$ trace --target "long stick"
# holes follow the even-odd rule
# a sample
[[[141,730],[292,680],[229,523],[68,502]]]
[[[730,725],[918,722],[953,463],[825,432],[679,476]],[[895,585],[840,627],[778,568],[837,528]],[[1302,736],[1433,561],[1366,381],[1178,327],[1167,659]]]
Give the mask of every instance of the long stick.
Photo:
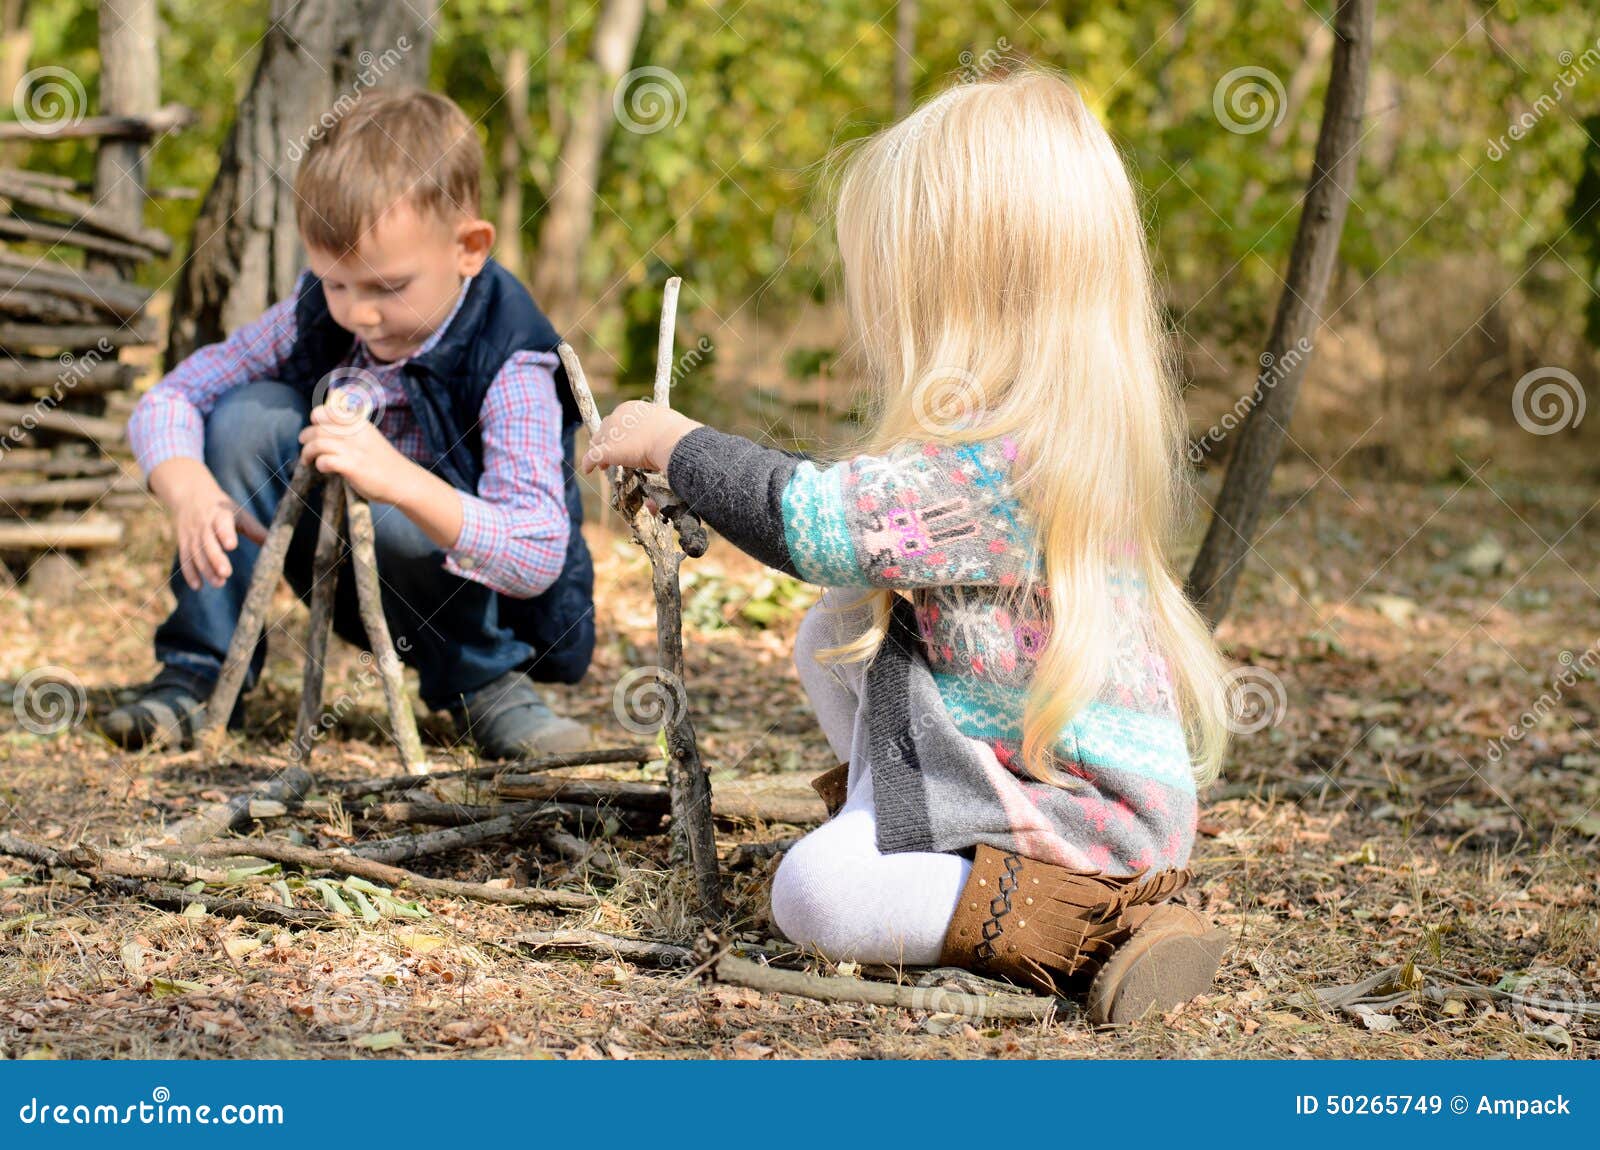
[[[425,777],[397,777],[381,779],[365,779],[330,784],[323,789],[328,793],[349,797],[384,794],[412,790],[443,780],[484,780],[507,774],[521,774],[578,766],[613,764],[645,764],[659,757],[656,748],[645,746],[618,748],[604,748],[554,754],[535,759],[493,764],[474,768],[437,772]]]
[[[325,482],[321,518],[313,565],[313,584],[306,648],[306,659],[300,708],[290,757],[298,761],[309,761],[321,723],[326,653],[328,645],[342,548],[346,509],[344,483],[340,476],[330,476]]]
[[[360,612],[375,662],[379,670],[394,739],[407,772],[412,775],[427,775],[430,768],[423,752],[414,714],[404,688],[403,668],[395,651],[382,605],[380,580],[376,564],[375,533],[370,504],[346,485],[345,493]]]
[[[651,559],[653,590],[656,599],[659,659],[658,677],[672,699],[665,725],[669,751],[668,774],[673,820],[673,859],[691,864],[704,913],[720,918],[724,911],[712,816],[710,781],[700,759],[688,707],[676,705],[683,695],[682,603],[678,572],[683,555],[676,538],[682,536],[685,549],[696,555],[704,552],[704,530],[682,504],[669,508],[670,492],[661,487],[661,504],[674,521],[674,528],[650,512],[643,501],[648,482],[641,472],[611,468],[612,503],[629,522],[634,537]],[[655,389],[655,401],[669,407],[676,305],[681,279],[668,279],[660,326]],[[578,356],[569,345],[562,343],[557,350],[567,370],[569,382],[592,438],[598,437],[601,423]]]
[[[1047,1020],[1055,1015],[1056,999],[1030,995],[976,995],[933,987],[908,987],[853,978],[824,976],[766,966],[726,953],[716,960],[713,973],[717,982],[748,987],[763,992],[801,996],[827,1002],[853,1002],[960,1014],[980,1019]]]
[[[204,858],[248,857],[364,878],[396,889],[407,888],[422,894],[466,898],[505,905],[524,906],[547,909],[584,909],[594,906],[598,900],[592,896],[580,893],[529,888],[501,888],[475,883],[424,877],[402,868],[342,851],[324,851],[270,839],[212,841],[193,848],[194,854]]]
[[[205,718],[197,742],[214,751],[233,709],[265,622],[265,616],[280,577],[293,533],[317,473],[302,461],[297,463],[287,490],[277,506],[267,538],[257,557],[251,581],[222,669],[207,705]]]

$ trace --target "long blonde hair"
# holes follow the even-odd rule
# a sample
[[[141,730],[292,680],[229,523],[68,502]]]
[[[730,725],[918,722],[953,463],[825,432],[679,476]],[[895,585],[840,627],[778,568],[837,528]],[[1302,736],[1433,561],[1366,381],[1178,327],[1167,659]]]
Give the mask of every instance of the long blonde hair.
[[[1036,780],[1062,782],[1051,753],[1067,723],[1100,692],[1115,654],[1112,567],[1142,575],[1149,592],[1151,639],[1166,658],[1198,786],[1217,778],[1228,742],[1221,656],[1205,623],[1183,594],[1167,554],[1189,496],[1183,452],[1185,425],[1136,196],[1116,147],[1070,83],[1049,71],[1031,68],[1000,78],[957,84],[851,149],[838,173],[837,231],[855,347],[867,380],[865,452],[878,453],[911,441],[963,442],[1010,435],[1021,449],[1013,484],[1031,518],[1051,611],[1051,635],[1036,665],[1023,724],[1023,766]],[[824,653],[835,659],[869,658],[886,633],[893,592],[872,590],[872,623],[858,639]]]

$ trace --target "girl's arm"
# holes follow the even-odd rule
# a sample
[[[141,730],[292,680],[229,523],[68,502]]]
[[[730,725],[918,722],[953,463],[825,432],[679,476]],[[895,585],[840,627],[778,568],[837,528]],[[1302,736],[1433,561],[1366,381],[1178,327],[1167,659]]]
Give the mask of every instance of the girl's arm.
[[[625,404],[608,418],[596,446],[585,458],[586,468],[614,463],[663,470],[670,486],[705,522],[759,561],[809,582],[830,586],[918,587],[962,584],[1009,585],[1023,580],[1034,560],[1031,532],[1009,483],[1017,451],[1008,439],[957,445],[910,443],[881,455],[862,455],[823,467],[786,452],[710,428],[642,404]]]

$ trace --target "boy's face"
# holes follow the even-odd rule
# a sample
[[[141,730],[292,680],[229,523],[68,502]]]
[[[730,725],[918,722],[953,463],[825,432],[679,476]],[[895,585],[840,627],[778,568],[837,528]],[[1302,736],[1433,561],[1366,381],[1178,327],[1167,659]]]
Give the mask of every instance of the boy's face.
[[[494,227],[487,221],[464,216],[454,222],[418,212],[402,199],[378,216],[362,236],[356,249],[343,255],[308,246],[308,262],[313,273],[321,279],[332,318],[342,327],[359,337],[378,361],[393,361],[413,354],[450,314],[464,278],[480,272],[493,243]]]

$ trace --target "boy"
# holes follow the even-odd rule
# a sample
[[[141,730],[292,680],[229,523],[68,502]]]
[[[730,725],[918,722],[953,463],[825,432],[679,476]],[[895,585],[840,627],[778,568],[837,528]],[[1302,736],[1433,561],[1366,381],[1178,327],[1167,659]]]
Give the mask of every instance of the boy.
[[[576,683],[587,670],[593,647],[593,567],[583,537],[573,438],[580,419],[555,350],[560,339],[521,284],[489,256],[496,229],[478,216],[481,149],[472,125],[452,100],[416,89],[372,92],[309,149],[296,178],[297,224],[309,258],[292,297],[181,363],[141,399],[130,421],[129,438],[151,490],[173,516],[179,546],[170,581],[177,605],[154,635],[161,672],[129,703],[105,716],[104,731],[126,747],[189,740],[221,668],[270,518],[299,459],[343,480],[373,503],[383,607],[401,658],[417,668],[424,703],[450,712],[487,757],[507,757],[576,749],[589,741],[585,728],[550,711],[529,678]],[[308,599],[318,514],[304,514],[296,528],[284,572],[301,599]],[[365,645],[352,577],[337,586],[334,626],[344,638]],[[254,683],[265,657],[265,639],[254,653],[245,688]]]

